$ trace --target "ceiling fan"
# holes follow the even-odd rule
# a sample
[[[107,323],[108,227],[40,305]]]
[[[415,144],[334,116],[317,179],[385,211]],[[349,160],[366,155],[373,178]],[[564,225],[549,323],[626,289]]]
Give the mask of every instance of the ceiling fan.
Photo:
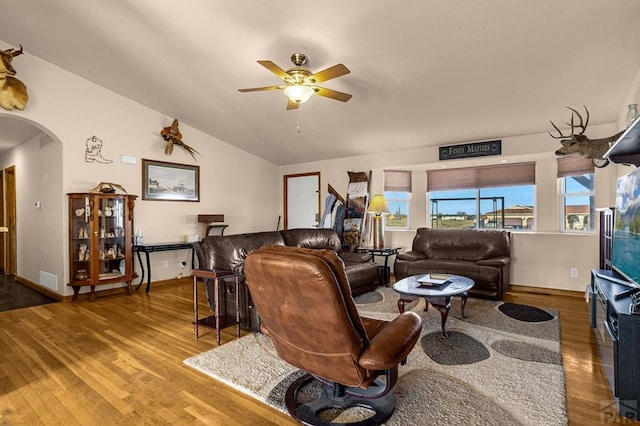
[[[288,97],[287,110],[297,109],[301,103],[305,102],[314,94],[345,102],[351,99],[352,95],[318,86],[316,84],[351,73],[350,70],[342,64],[338,64],[318,72],[314,73],[303,67],[308,63],[308,59],[303,53],[295,53],[291,56],[291,60],[295,67],[286,71],[271,61],[263,60],[256,61],[269,70],[277,76],[283,79],[285,84],[281,85],[243,89],[239,89],[240,92],[248,92],[284,89],[284,93]]]

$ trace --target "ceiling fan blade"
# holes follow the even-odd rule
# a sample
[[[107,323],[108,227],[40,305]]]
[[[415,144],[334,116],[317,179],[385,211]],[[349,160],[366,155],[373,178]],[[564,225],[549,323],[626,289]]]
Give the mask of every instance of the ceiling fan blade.
[[[252,88],[238,89],[238,91],[243,92],[249,92],[262,91],[271,90],[282,89],[288,86],[284,85],[281,85],[279,86],[271,86]]]
[[[345,75],[350,73],[350,71],[347,67],[342,64],[336,65],[313,74],[305,79],[308,83],[317,83],[325,81]]]
[[[300,103],[294,102],[289,99],[288,98],[287,108],[285,109],[289,110],[298,109],[300,105]]]
[[[353,95],[329,89],[320,87],[313,87],[317,95],[326,97],[344,102],[349,101]]]
[[[266,68],[279,77],[283,79],[288,79],[290,76],[281,68],[277,65],[271,61],[263,60],[256,61]]]

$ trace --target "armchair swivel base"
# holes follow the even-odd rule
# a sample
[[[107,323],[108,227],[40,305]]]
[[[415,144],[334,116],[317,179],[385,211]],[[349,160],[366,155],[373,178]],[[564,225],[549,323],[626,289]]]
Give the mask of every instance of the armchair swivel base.
[[[397,379],[397,367],[388,372],[388,376],[386,381],[378,379],[367,388],[353,387],[347,387],[335,382],[329,382],[309,374],[304,375],[291,384],[286,393],[285,404],[291,416],[304,425],[351,426],[364,426],[379,425],[390,418],[395,408],[395,395],[391,388]],[[335,422],[323,417],[323,412],[333,409],[339,414],[352,407],[360,407],[366,409],[359,415],[354,415],[354,420],[347,422]],[[315,381],[319,382],[322,387],[319,397],[309,402],[304,403],[298,402],[298,392]]]

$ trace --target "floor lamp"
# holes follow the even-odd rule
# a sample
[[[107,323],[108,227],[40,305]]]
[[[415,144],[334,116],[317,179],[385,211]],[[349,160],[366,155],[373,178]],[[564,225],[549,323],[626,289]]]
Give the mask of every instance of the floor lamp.
[[[373,239],[373,248],[377,249],[384,248],[384,225],[382,213],[388,213],[389,211],[386,199],[383,194],[377,194],[372,197],[367,211],[373,213],[372,219]]]

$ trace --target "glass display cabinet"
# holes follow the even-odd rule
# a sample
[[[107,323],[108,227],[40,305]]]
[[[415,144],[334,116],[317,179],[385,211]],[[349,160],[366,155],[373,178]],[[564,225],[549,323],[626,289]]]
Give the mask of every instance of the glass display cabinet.
[[[73,287],[74,293],[72,300],[76,300],[82,286],[91,286],[89,301],[95,300],[95,287],[99,285],[114,284],[122,282],[127,283],[127,294],[132,294],[132,280],[138,276],[133,270],[132,243],[133,215],[135,195],[104,193],[69,193],[69,200],[69,286]]]

